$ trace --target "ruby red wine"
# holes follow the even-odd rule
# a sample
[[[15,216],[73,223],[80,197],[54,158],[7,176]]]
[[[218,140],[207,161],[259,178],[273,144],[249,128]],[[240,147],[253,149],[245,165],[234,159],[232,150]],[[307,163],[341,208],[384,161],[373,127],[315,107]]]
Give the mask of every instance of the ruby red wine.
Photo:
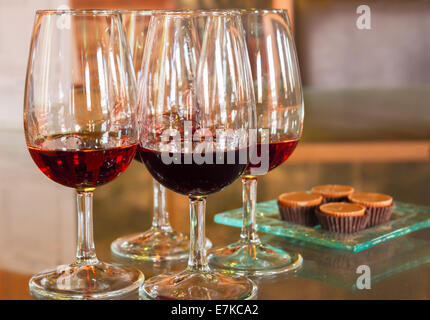
[[[260,162],[254,164],[250,162],[247,167],[245,171],[244,176],[252,176],[263,175],[279,166],[288,159],[295,149],[298,143],[298,140],[285,140],[287,141],[273,142],[268,144],[264,144],[265,148],[261,148],[263,144],[259,143],[257,145],[257,155],[262,158],[263,157],[268,157],[269,160],[268,165],[268,169],[267,171],[262,167]],[[265,154],[262,154],[262,149],[267,150]],[[249,171],[253,168],[253,174]]]
[[[204,153],[201,157],[212,158],[212,164],[205,163],[199,164],[195,162],[192,154],[180,153],[174,155],[181,159],[180,164],[176,163],[166,164],[163,161],[161,152],[139,147],[140,158],[154,178],[164,186],[178,193],[190,196],[204,196],[221,190],[232,183],[241,176],[245,169],[247,164],[243,164],[239,163],[239,156],[240,150],[234,150],[223,152],[223,159],[232,158],[234,152],[234,163],[230,164],[225,161],[221,164],[216,164],[216,152]],[[193,159],[187,165],[185,159]]]
[[[109,139],[107,144],[94,143],[95,138],[91,137],[74,134],[58,135],[54,137],[49,137],[37,143],[37,146],[29,146],[28,148],[31,155],[36,164],[43,173],[56,182],[66,186],[78,189],[83,189],[92,188],[110,182],[128,168],[136,152],[138,144],[132,139],[125,137],[118,139]],[[75,141],[84,141],[86,145],[94,146],[94,149],[86,149],[82,146],[83,149],[73,150],[76,146]],[[67,146],[72,150],[64,150]],[[69,142],[72,138],[73,142]]]

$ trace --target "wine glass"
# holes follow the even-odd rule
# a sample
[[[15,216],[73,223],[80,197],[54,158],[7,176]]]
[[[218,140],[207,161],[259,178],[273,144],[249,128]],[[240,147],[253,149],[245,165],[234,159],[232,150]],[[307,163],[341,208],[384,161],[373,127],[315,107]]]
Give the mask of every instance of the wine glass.
[[[242,177],[243,187],[243,224],[239,241],[224,247],[214,250],[209,255],[209,263],[212,268],[227,270],[234,273],[258,276],[271,275],[295,269],[301,265],[303,260],[300,254],[291,254],[279,248],[261,242],[256,231],[256,217],[257,181],[258,177],[277,167],[287,160],[294,150],[301,136],[304,113],[301,82],[295,46],[286,11],[278,9],[268,10],[251,10],[241,10],[241,18],[246,34],[246,41],[252,72],[256,105],[257,121],[257,153],[250,153],[250,163]]]
[[[189,237],[172,229],[169,220],[169,215],[166,208],[166,190],[159,182],[153,179],[153,214],[152,225],[150,229],[144,232],[124,236],[117,239],[111,244],[111,250],[114,255],[120,258],[132,260],[152,261],[161,262],[182,259],[188,257],[189,245]],[[150,20],[155,11],[151,10],[122,10],[123,23],[131,50],[136,77],[138,79],[140,78],[141,68],[145,43]],[[136,153],[135,160],[141,162],[139,153]],[[211,243],[209,241],[207,249],[211,247]]]
[[[255,295],[256,285],[244,276],[231,276],[209,270],[206,258],[205,239],[205,212],[207,195],[219,191],[239,178],[245,169],[248,161],[247,130],[255,126],[255,107],[250,69],[239,15],[226,12],[200,12],[182,12],[158,13],[152,17],[144,55],[144,64],[139,88],[140,124],[140,153],[142,160],[153,177],[166,187],[178,193],[188,195],[190,206],[190,249],[188,267],[183,272],[162,274],[151,278],[140,288],[141,298],[148,299],[247,299]],[[204,39],[200,50],[198,27],[205,25]]]
[[[69,265],[62,265],[35,275],[29,281],[30,292],[37,298],[72,299],[93,299],[114,298],[126,295],[137,289],[144,279],[143,274],[136,269],[100,262],[96,257],[93,237],[92,206],[94,189],[113,180],[129,167],[138,147],[138,136],[136,119],[136,88],[134,72],[119,11],[101,10],[73,10],[51,11],[37,11],[32,38],[27,73],[24,106],[24,123],[26,142],[31,156],[41,171],[53,181],[76,190],[78,222],[77,248],[75,261]]]

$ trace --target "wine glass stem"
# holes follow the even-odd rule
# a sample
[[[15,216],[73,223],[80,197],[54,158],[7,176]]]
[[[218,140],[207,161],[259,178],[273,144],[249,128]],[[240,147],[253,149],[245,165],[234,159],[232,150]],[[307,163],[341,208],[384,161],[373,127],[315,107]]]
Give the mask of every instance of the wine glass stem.
[[[168,213],[166,209],[166,191],[164,187],[153,178],[153,198],[154,203],[153,205],[154,209],[152,225],[152,229],[161,229],[165,231],[170,231],[171,227],[169,221]]]
[[[189,197],[190,207],[190,250],[187,270],[194,272],[209,272],[209,267],[207,261],[205,243],[206,239],[205,234],[205,221],[206,199],[205,197]]]
[[[76,253],[75,264],[88,265],[94,264],[98,262],[95,252],[93,233],[93,190],[87,191],[77,190],[76,193],[77,204],[78,222],[78,230],[77,249]]]
[[[248,244],[259,244],[260,242],[256,228],[256,216],[257,182],[257,177],[247,177],[242,179],[242,183],[243,189],[242,188],[243,200],[243,223],[240,236],[242,241]]]

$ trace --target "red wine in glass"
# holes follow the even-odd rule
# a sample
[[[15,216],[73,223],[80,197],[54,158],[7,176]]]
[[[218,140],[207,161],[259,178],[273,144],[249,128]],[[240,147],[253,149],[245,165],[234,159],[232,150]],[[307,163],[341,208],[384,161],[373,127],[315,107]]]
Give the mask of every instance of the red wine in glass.
[[[242,175],[247,165],[239,163],[239,156],[240,152],[245,152],[245,150],[238,149],[220,152],[221,153],[213,152],[201,154],[202,158],[210,158],[212,163],[206,163],[198,164],[194,159],[192,154],[182,152],[174,155],[180,159],[180,164],[171,163],[167,164],[164,163],[161,152],[141,147],[139,147],[139,153],[142,161],[153,176],[157,180],[166,187],[178,193],[190,196],[204,196],[219,191],[232,183]],[[217,156],[222,157],[224,163],[216,163]],[[226,160],[234,157],[235,161],[231,165]],[[192,159],[191,163],[187,164],[185,159]]]
[[[244,177],[250,177],[259,175],[263,175],[270,171],[274,169],[286,161],[291,155],[295,149],[299,141],[298,139],[294,140],[287,140],[282,141],[266,143],[262,149],[263,144],[258,142],[256,146],[257,150],[257,155],[260,157],[268,157],[268,169],[267,171],[261,168],[261,162],[253,163],[249,163],[244,173]],[[262,154],[262,150],[267,150],[266,154]],[[251,174],[250,169],[254,169],[252,176]]]
[[[137,149],[137,144],[134,139],[130,139],[126,137],[122,137],[118,143],[118,140],[108,139],[107,145],[103,143],[103,148],[100,148],[100,137],[88,135],[73,134],[59,135],[49,137],[37,143],[37,146],[28,146],[31,155],[36,164],[43,173],[56,182],[66,186],[78,189],[92,188],[109,182],[115,178],[127,169],[133,158]],[[73,143],[81,140],[80,137],[85,139],[86,143],[94,147],[90,149],[65,150],[65,143]],[[112,141],[110,146],[109,140]]]

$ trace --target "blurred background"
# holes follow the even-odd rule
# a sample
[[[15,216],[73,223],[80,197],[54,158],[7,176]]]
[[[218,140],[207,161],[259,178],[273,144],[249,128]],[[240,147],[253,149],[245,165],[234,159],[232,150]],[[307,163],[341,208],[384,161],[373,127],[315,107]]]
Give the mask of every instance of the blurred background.
[[[335,183],[351,185],[360,191],[389,193],[397,200],[430,206],[430,0],[376,0],[367,2],[370,12],[370,30],[356,27],[361,15],[356,9],[364,2],[352,0],[127,0],[0,0],[0,253],[0,297],[21,297],[26,290],[28,275],[50,266],[71,261],[75,249],[76,225],[73,192],[48,180],[36,167],[26,149],[22,125],[22,108],[25,74],[35,9],[78,8],[158,9],[191,8],[284,8],[289,11],[300,61],[305,103],[305,122],[303,139],[290,159],[282,166],[260,179],[258,195],[260,201],[273,199],[283,192],[305,190],[317,184]],[[146,230],[150,226],[152,214],[152,180],[143,165],[133,162],[129,169],[118,179],[95,191],[95,234],[98,255],[109,259],[109,243],[120,235]],[[208,198],[208,235],[217,246],[226,242],[219,230],[226,230],[236,238],[239,231],[233,228],[214,226],[213,214],[241,206],[241,185],[239,181],[225,190]],[[177,229],[188,233],[188,203],[185,197],[168,192],[168,204],[172,225]]]

